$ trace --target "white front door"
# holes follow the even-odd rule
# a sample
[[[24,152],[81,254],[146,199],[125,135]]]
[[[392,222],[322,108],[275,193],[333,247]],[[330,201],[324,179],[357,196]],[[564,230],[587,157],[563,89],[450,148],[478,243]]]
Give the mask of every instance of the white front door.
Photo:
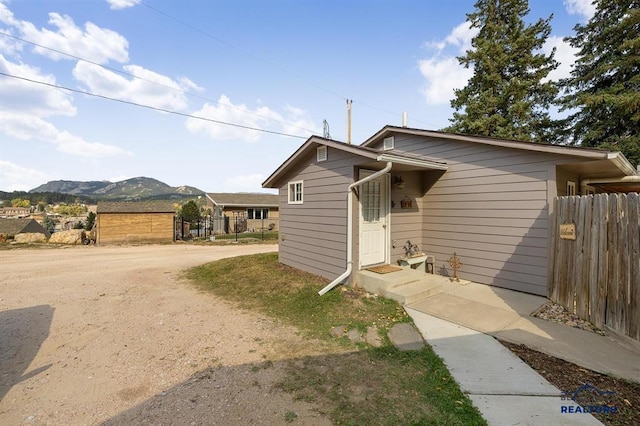
[[[383,263],[387,262],[388,220],[388,201],[387,197],[388,175],[383,175],[373,180],[366,182],[360,186],[359,190],[360,194],[360,236],[359,238],[360,266],[365,266]],[[360,179],[375,173],[371,171],[360,171]]]

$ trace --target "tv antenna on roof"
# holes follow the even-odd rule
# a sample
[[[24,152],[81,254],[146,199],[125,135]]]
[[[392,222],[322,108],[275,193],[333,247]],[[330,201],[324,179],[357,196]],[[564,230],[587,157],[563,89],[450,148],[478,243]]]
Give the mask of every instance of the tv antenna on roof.
[[[329,130],[329,125],[326,119],[324,120],[323,121],[323,137],[326,139],[331,139],[331,136]]]

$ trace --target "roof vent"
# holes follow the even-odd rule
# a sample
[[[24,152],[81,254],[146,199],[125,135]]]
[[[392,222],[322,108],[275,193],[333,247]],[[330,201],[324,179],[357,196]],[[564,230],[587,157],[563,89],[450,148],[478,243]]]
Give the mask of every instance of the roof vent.
[[[389,150],[394,149],[394,136],[389,136],[391,137],[384,138],[383,143],[383,150]]]
[[[317,147],[317,162],[327,161],[327,146],[322,145]]]

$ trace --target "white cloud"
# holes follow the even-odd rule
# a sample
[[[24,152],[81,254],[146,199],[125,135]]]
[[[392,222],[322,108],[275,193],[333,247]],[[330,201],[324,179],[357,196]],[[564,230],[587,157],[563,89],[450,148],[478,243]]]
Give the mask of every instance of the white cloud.
[[[15,19],[13,14],[4,3],[3,1],[0,1],[0,22],[2,22],[8,25],[15,26],[19,22]]]
[[[419,69],[426,80],[426,84],[422,91],[428,104],[433,105],[444,104],[448,104],[454,96],[454,89],[459,89],[464,87],[466,83],[473,75],[473,69],[465,68],[459,64],[455,57],[448,57],[443,59],[435,58],[419,61]]]
[[[73,73],[74,77],[88,87],[90,92],[123,100],[165,109],[182,110],[186,108],[188,104],[184,91],[188,88],[183,86],[184,79],[178,82],[168,77],[135,65],[124,66],[125,71],[136,77],[129,77],[86,62],[79,61],[74,68]],[[190,88],[196,85],[188,80]]]
[[[86,22],[84,30],[76,25],[71,17],[54,13],[49,14],[49,24],[57,29],[53,31],[45,28],[37,29],[33,23],[16,19],[11,11],[4,4],[0,2],[0,21],[19,30],[23,38],[38,44],[98,63],[106,63],[111,60],[123,63],[128,61],[128,42],[123,36],[112,30],[101,28],[90,22]],[[37,53],[55,60],[69,59],[68,56],[60,54],[48,49],[41,48],[36,46],[33,50]]]
[[[478,29],[471,27],[469,22],[465,21],[454,28],[450,34],[445,38],[445,46],[448,45],[455,46],[459,48],[460,52],[463,52],[470,48],[472,39],[478,34]]]
[[[132,7],[140,3],[140,0],[107,0],[107,2],[112,10],[117,10]]]
[[[22,42],[12,38],[4,36],[0,36],[0,53],[4,53],[8,55],[14,55],[19,54],[22,50],[23,46]],[[10,28],[4,28],[0,27],[0,31],[14,36],[14,31]],[[0,13],[2,4],[0,2]]]
[[[0,130],[11,137],[22,140],[37,140],[55,144],[58,151],[83,157],[110,157],[120,155],[131,155],[131,153],[118,147],[94,142],[89,142],[64,130],[60,130],[50,123],[42,119],[28,114],[12,113],[4,112],[0,118]]]
[[[0,160],[0,182],[2,182],[2,186],[1,190],[10,192],[13,191],[28,191],[50,180],[49,176],[39,170],[27,168],[8,161]]]
[[[428,105],[448,104],[454,95],[454,90],[464,87],[473,74],[473,69],[462,67],[454,55],[460,55],[470,48],[472,39],[478,32],[478,28],[471,28],[469,22],[463,22],[455,27],[443,40],[427,43],[427,47],[437,50],[430,58],[423,59],[418,61],[419,70],[426,80],[425,85],[421,90]],[[446,50],[447,54],[443,55]]]
[[[257,142],[263,134],[258,131],[245,128],[246,127],[270,130],[292,134],[308,136],[312,133],[317,132],[317,128],[303,110],[288,105],[285,109],[286,117],[275,111],[265,106],[259,107],[253,110],[243,104],[234,105],[226,95],[221,95],[216,105],[206,104],[199,110],[191,115],[226,123],[231,123],[238,126],[227,125],[190,118],[186,122],[187,129],[195,134],[204,134],[213,139],[225,140],[238,139],[250,142]],[[275,121],[279,127],[274,130],[273,125]]]
[[[585,22],[592,18],[595,14],[596,8],[595,4],[593,4],[594,0],[564,0],[564,4],[565,8],[569,14],[574,15],[580,15]]]
[[[72,105],[70,96],[58,89],[9,77],[2,77],[0,81],[0,91],[2,95],[3,111],[0,115],[0,131],[11,137],[22,140],[36,140],[55,144],[59,151],[83,157],[105,157],[126,154],[131,154],[115,146],[92,142],[88,142],[66,131],[58,129],[44,118],[54,116],[76,116],[76,108]],[[51,84],[56,84],[54,76],[42,74],[39,69],[25,64],[17,64],[9,61],[0,54],[0,70],[12,75],[16,75]]]
[[[545,43],[542,49],[545,54],[550,54],[553,48],[556,47],[555,59],[559,62],[559,66],[549,74],[547,80],[552,80],[557,81],[561,79],[570,77],[570,74],[578,52],[578,49],[574,48],[568,43],[564,41],[562,37],[554,36],[550,36]]]
[[[40,117],[45,117],[56,115],[75,116],[76,108],[72,105],[70,95],[61,90],[19,79],[10,77],[2,77],[0,81],[0,89],[3,105],[15,113],[31,114]],[[18,76],[37,81],[41,81],[50,84],[55,84],[56,80],[53,76],[44,74],[37,68],[24,64],[11,62],[0,54],[0,70],[6,74]]]
[[[308,115],[308,113],[304,110],[287,104],[285,108],[286,115],[285,115],[284,120],[287,124],[282,124],[282,130],[284,133],[307,137],[311,134],[322,134],[322,129],[318,127]]]

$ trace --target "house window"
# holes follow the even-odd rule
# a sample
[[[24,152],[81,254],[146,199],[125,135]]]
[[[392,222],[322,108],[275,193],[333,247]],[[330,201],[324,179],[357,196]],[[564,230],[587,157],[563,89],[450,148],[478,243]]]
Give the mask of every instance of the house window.
[[[288,183],[288,204],[303,204],[303,181],[294,181]]]
[[[572,196],[576,195],[576,183],[572,181],[567,181],[567,188],[566,195],[568,196]]]
[[[319,146],[317,149],[317,162],[327,161],[327,146]]]
[[[596,193],[595,188],[591,186],[586,186],[585,189],[585,195],[595,195]]]
[[[257,208],[248,208],[247,211],[247,218],[250,219],[268,219],[268,217],[269,209]]]

